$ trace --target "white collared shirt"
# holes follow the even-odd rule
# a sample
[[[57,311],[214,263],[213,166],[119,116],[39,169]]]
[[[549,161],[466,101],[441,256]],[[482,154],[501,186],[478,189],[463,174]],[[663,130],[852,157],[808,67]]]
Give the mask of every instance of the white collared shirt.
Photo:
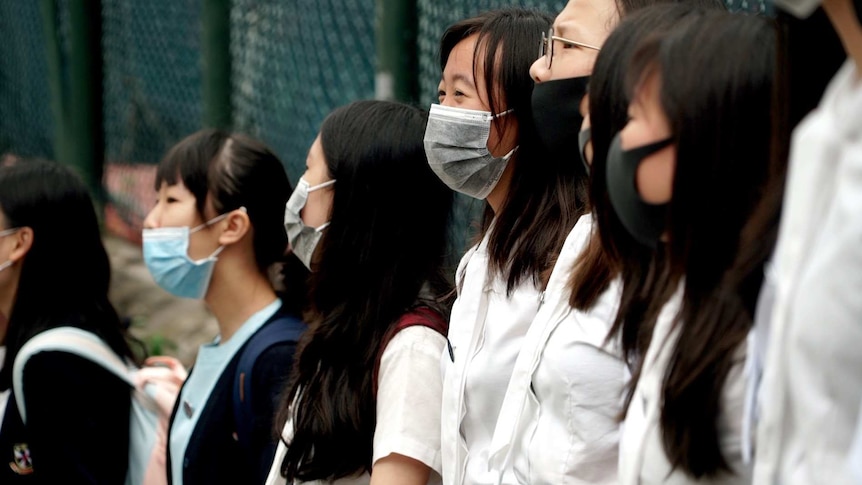
[[[620,447],[620,484],[628,485],[670,484],[674,485],[695,484],[720,484],[724,485],[749,484],[751,480],[751,466],[743,463],[741,431],[743,417],[746,383],[743,374],[746,346],[745,341],[739,346],[734,363],[727,375],[720,400],[720,412],[716,422],[720,450],[733,473],[726,473],[710,478],[694,479],[679,469],[673,469],[665,451],[660,424],[662,407],[662,393],[664,377],[679,336],[679,325],[674,325],[682,299],[682,288],[664,305],[657,319],[649,347],[644,359],[642,370],[624,421]]]
[[[376,408],[376,426],[373,440],[372,465],[381,459],[394,453],[417,460],[431,468],[428,485],[440,484],[441,459],[440,454],[440,421],[441,377],[439,373],[439,356],[446,346],[446,340],[439,332],[427,327],[418,325],[403,329],[394,335],[384,350],[381,358]],[[284,440],[289,442],[293,436],[293,424],[289,419],[283,431],[283,438],[279,444],[265,485],[286,485],[286,479],[281,476],[281,466],[287,450]],[[369,485],[371,476],[367,473],[358,476],[342,478],[330,483],[340,485]],[[324,485],[323,481],[295,482],[310,485]]]
[[[567,237],[549,280],[543,304],[528,331],[516,363],[495,429],[489,466],[501,484],[611,484],[617,481],[619,425],[618,420],[628,373],[615,340],[606,345],[606,338],[615,318],[620,296],[618,284],[616,280],[587,313],[576,310],[569,305],[569,282],[576,260],[589,241],[593,228],[591,215],[583,215]]]
[[[443,401],[441,413],[441,432],[444,484],[492,484],[496,476],[488,467],[491,443],[496,423],[516,360],[525,336],[540,306],[542,293],[529,278],[522,283],[508,296],[506,290],[506,282],[499,274],[488,278],[487,235],[480,243],[465,254],[456,273],[456,285],[465,276],[450,317],[449,340],[452,352],[444,351],[442,356],[443,386]]]
[[[776,297],[771,319],[770,337],[759,400],[760,415],[755,450],[755,484],[838,484],[853,483],[848,462],[862,400],[862,215],[862,89],[853,60],[848,60],[829,85],[819,106],[800,123],[793,134],[787,183],[778,242],[773,260],[777,274]]]

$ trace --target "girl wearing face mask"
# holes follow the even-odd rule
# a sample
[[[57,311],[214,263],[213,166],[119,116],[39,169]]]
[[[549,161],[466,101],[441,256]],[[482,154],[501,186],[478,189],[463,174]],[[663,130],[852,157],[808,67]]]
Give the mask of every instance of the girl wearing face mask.
[[[283,438],[266,484],[311,483],[420,485],[440,482],[440,356],[446,347],[446,297],[450,292],[449,275],[442,270],[447,256],[447,238],[453,195],[429,169],[422,143],[427,114],[416,108],[395,102],[361,101],[337,109],[326,118],[307,156],[306,169],[286,207],[285,222],[294,254],[311,270],[306,315],[310,328],[300,344],[295,367],[277,419],[277,432]]]
[[[596,233],[593,224],[596,208],[593,213],[582,216],[567,239],[551,275],[545,294],[545,301],[531,324],[520,350],[497,423],[492,444],[490,467],[499,473],[498,483],[558,484],[567,483],[617,483],[619,423],[624,386],[628,380],[627,369],[622,359],[618,337],[608,335],[620,296],[616,274],[626,267],[611,271],[604,252],[599,252],[597,261],[606,265],[609,278],[601,287],[601,274],[586,275],[581,283],[592,294],[590,304],[583,308],[571,304],[572,294],[570,280],[588,270],[595,271],[597,266],[589,263],[595,255],[586,241]],[[636,44],[648,36],[665,31],[688,16],[698,14],[702,10],[687,4],[670,4],[644,8],[624,20],[607,40],[598,58],[595,79],[602,82],[595,90],[604,94],[594,106],[596,110],[613,110],[612,100],[623,105],[622,119],[616,125],[617,132],[625,123],[625,93],[622,87],[624,68],[616,69],[618,64],[629,60]],[[596,127],[599,134],[611,129],[602,118]],[[593,195],[606,195],[606,190],[591,186]],[[614,87],[620,99],[612,97]]]
[[[277,295],[267,273],[272,265],[280,260],[288,245],[283,222],[284,205],[292,189],[279,158],[259,142],[243,135],[207,130],[192,134],[172,148],[158,166],[156,177],[157,203],[144,220],[143,245],[144,261],[157,283],[175,296],[204,300],[218,322],[219,334],[213,343],[201,345],[194,365],[179,394],[171,419],[167,440],[167,480],[174,484],[263,483],[278,444],[271,432],[278,396],[291,366],[296,338],[304,327],[295,316],[299,311]],[[251,375],[236,376],[241,360],[253,348]],[[261,347],[257,338],[272,340],[279,327],[292,336]],[[233,395],[236,385],[243,386],[241,402]],[[293,284],[286,291],[301,291]]]
[[[98,219],[85,184],[70,168],[56,163],[38,160],[19,160],[14,165],[0,167],[0,463],[0,484],[51,484],[55,483],[116,484],[125,482],[129,461],[129,421],[131,398],[129,386],[108,370],[83,357],[65,351],[53,350],[32,354],[25,364],[14,364],[25,344],[33,344],[60,327],[71,327],[105,346],[119,358],[134,361],[135,357],[127,341],[126,331],[108,298],[110,274],[109,258],[102,243]],[[13,365],[22,375],[22,396],[12,390]],[[18,413],[21,404],[25,413]]]
[[[702,5],[708,8],[724,8],[723,0],[569,0],[554,20],[553,26],[543,37],[540,57],[530,66],[530,74],[536,84],[532,94],[532,111],[541,141],[551,156],[568,162],[579,147],[579,132],[584,116],[579,108],[579,103],[586,93],[594,67],[605,41],[623,18],[641,8],[663,3],[678,3]],[[587,202],[588,183],[587,172],[581,167],[577,167],[580,183],[579,201],[583,204]],[[600,76],[605,75],[596,69]]]
[[[741,431],[745,385],[743,365],[760,278],[734,285],[726,281],[738,253],[741,230],[761,197],[767,179],[770,156],[773,69],[775,60],[773,29],[766,20],[752,16],[711,12],[680,22],[663,36],[651,37],[636,50],[627,75],[631,87],[628,123],[612,141],[607,156],[606,176],[609,199],[623,226],[635,239],[661,253],[662,263],[642,272],[641,281],[624,281],[625,286],[634,285],[633,299],[622,302],[618,314],[623,335],[637,335],[624,349],[628,357],[646,348],[644,357],[636,361],[620,447],[620,479],[623,484],[652,483],[751,483],[751,467],[743,463]]]
[[[450,318],[449,348],[443,355],[444,380],[442,425],[444,484],[493,483],[497,474],[488,467],[494,429],[518,353],[528,329],[539,309],[552,266],[582,210],[576,199],[575,164],[550,159],[540,147],[530,112],[530,95],[533,85],[528,72],[543,33],[550,27],[550,17],[534,11],[514,8],[488,12],[453,25],[444,33],[441,42],[439,104],[432,105],[425,137],[425,147],[430,166],[451,189],[488,202],[477,243],[462,258],[455,279],[459,292]]]

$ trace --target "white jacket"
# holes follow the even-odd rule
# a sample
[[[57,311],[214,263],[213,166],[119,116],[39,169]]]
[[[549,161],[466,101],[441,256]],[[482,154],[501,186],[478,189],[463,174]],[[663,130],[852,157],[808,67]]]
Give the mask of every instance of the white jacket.
[[[591,216],[585,215],[580,219],[567,238],[548,282],[543,304],[528,331],[516,363],[496,425],[491,447],[489,467],[497,477],[496,483],[515,484],[583,484],[616,483],[617,473],[619,427],[618,416],[621,408],[623,388],[628,378],[626,366],[621,359],[619,344],[604,344],[619,305],[619,283],[615,281],[590,311],[586,313],[570,308],[568,285],[574,264],[589,240],[593,224]]]
[[[829,85],[819,106],[796,129],[793,136],[782,220],[774,258],[777,286],[762,386],[760,392],[760,420],[757,431],[755,459],[755,484],[852,484],[848,459],[862,401],[862,83],[855,79],[857,69],[849,59]]]
[[[674,326],[682,298],[681,288],[663,307],[657,320],[639,379],[623,425],[620,443],[620,483],[626,485],[670,484],[674,485],[693,484],[749,484],[751,479],[751,467],[743,463],[741,431],[746,387],[743,372],[745,361],[745,342],[740,345],[735,363],[728,374],[722,392],[720,404],[721,409],[717,422],[720,450],[734,473],[696,480],[679,469],[672,469],[663,445],[660,423],[662,406],[662,390],[664,377],[679,335],[679,326]]]

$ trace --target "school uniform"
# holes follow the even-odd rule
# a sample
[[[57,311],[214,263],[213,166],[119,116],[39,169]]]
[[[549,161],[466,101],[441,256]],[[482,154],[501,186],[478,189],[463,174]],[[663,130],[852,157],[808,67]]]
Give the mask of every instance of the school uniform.
[[[609,484],[617,482],[619,426],[618,417],[623,400],[623,390],[628,378],[628,371],[621,357],[618,339],[606,342],[620,300],[619,283],[615,281],[590,310],[583,312],[572,308],[569,303],[569,280],[576,261],[589,240],[593,227],[591,215],[583,215],[566,239],[548,283],[543,304],[528,330],[516,362],[495,428],[490,453],[489,467],[497,477],[496,484]]]
[[[745,365],[746,343],[741,343],[733,358],[733,363],[721,390],[719,412],[716,422],[720,450],[731,471],[699,479],[693,478],[680,469],[672,467],[664,447],[660,422],[663,403],[663,388],[664,378],[677,342],[681,323],[675,324],[682,300],[682,287],[664,306],[658,316],[648,350],[644,358],[641,373],[623,423],[620,444],[620,456],[619,483],[629,485],[669,484],[673,485],[694,484],[736,485],[751,483],[751,465],[744,463],[742,449],[742,429],[746,384],[743,372]]]
[[[243,350],[251,337],[264,326],[284,316],[281,312],[281,300],[277,300],[251,316],[227,342],[201,345],[194,366],[179,393],[169,426],[167,453],[168,482],[176,485],[217,484],[262,484],[270,468],[277,443],[272,432],[274,416],[279,404],[279,396],[289,376],[296,344],[288,342],[271,346],[260,355],[253,368],[252,377],[254,423],[250,449],[244,449],[237,440],[233,398],[236,370]]]
[[[839,484],[854,483],[848,461],[852,461],[851,448],[862,402],[862,296],[862,141],[862,86],[858,79],[858,67],[849,59],[829,85],[819,106],[800,123],[793,134],[788,176],[778,241],[773,259],[777,276],[775,301],[772,313],[769,344],[759,400],[760,415],[755,446],[755,484]]]
[[[449,485],[495,483],[496,475],[488,468],[493,434],[515,363],[525,336],[542,303],[542,290],[535,286],[531,278],[527,278],[507,296],[505,279],[500,274],[488,275],[489,256],[487,249],[490,230],[480,243],[469,250],[462,259],[456,273],[456,285],[464,278],[451,313],[448,338],[451,346],[442,356],[443,385],[441,420],[443,483]]]
[[[27,485],[70,483],[81,484],[120,485],[125,484],[129,455],[129,420],[132,394],[128,385],[106,369],[82,357],[61,351],[47,351],[31,356],[23,370],[22,381],[28,421],[25,426],[18,411],[16,397],[11,390],[4,391],[7,398],[0,427],[0,483],[7,485]]]
[[[431,468],[428,485],[440,484],[441,461],[440,452],[440,407],[442,383],[439,368],[439,356],[446,346],[446,338],[439,332],[426,326],[416,325],[397,332],[388,343],[381,356],[376,397],[376,420],[372,448],[372,466],[379,460],[394,453],[414,459]],[[284,485],[288,482],[281,475],[282,463],[293,435],[293,423],[289,419],[286,424],[267,480],[265,485]],[[357,476],[341,478],[331,482],[320,481],[296,482],[311,485],[369,485],[371,476],[367,472]]]

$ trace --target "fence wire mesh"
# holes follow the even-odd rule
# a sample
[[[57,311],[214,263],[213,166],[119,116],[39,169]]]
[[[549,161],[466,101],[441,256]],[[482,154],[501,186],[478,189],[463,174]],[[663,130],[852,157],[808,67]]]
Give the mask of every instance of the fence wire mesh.
[[[3,43],[0,49],[0,156],[9,151],[21,156],[53,158],[53,122],[51,113],[49,79],[43,23],[39,2],[31,1],[0,2],[0,31],[3,35]]]
[[[332,109],[355,100],[372,98],[374,94],[375,44],[375,0],[299,0],[292,2],[273,0],[234,0],[231,10],[232,103],[235,128],[260,138],[273,148],[285,164],[291,180],[295,183],[304,171],[306,154],[317,133],[320,123]]]
[[[133,238],[139,235],[142,218],[153,203],[152,179],[145,176],[153,167],[140,167],[136,164],[156,164],[172,144],[200,128],[202,121],[202,98],[201,37],[200,16],[203,0],[102,0],[103,102],[105,145],[105,181],[110,202],[109,212],[111,228]]]
[[[201,37],[200,20],[201,0],[102,0],[103,9],[104,105],[104,118],[107,160],[140,163],[156,163],[170,145],[199,128],[202,120],[200,42]]]
[[[324,117],[336,107],[355,100],[373,98],[376,62],[375,27],[376,0],[231,0],[230,12],[231,103],[234,129],[262,138],[282,159],[294,183],[303,171],[305,157]],[[152,168],[172,144],[203,126],[201,39],[203,0],[101,0],[102,16],[104,151],[106,163],[104,183],[109,197],[108,222],[110,229],[132,239],[139,238],[142,219],[152,203]],[[23,156],[53,157],[54,126],[42,2],[0,2],[0,28],[5,41],[0,50],[0,155],[10,151]],[[515,5],[543,10],[554,16],[563,8],[567,0],[415,0],[418,29],[414,54],[417,58],[419,104],[426,108],[434,101],[440,75],[437,54],[439,38],[448,25],[488,9]],[[484,203],[458,195],[453,233],[454,251],[462,251],[473,231],[471,227]],[[68,56],[70,24],[68,0],[56,0],[58,36],[62,59]],[[769,13],[765,0],[725,0],[731,10]],[[61,61],[60,76],[68,77],[67,65]]]

